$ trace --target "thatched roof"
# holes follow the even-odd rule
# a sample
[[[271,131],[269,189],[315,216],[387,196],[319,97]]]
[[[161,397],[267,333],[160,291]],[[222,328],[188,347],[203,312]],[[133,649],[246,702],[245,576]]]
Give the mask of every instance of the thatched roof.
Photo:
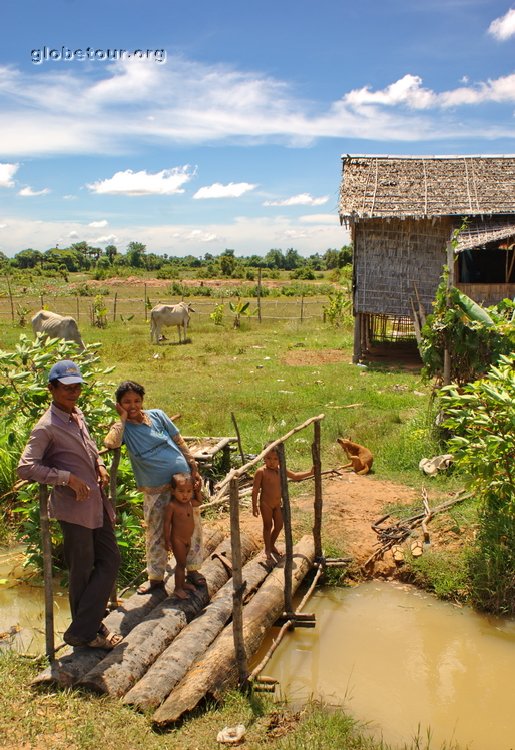
[[[515,219],[497,220],[492,218],[484,221],[479,220],[469,222],[466,227],[459,234],[456,249],[457,252],[482,246],[492,242],[500,242],[503,240],[510,240],[515,237]]]
[[[348,155],[343,158],[343,171],[340,192],[339,212],[341,221],[351,221],[363,218],[429,218],[447,216],[483,216],[515,214],[515,156],[424,156],[414,157],[400,156]]]

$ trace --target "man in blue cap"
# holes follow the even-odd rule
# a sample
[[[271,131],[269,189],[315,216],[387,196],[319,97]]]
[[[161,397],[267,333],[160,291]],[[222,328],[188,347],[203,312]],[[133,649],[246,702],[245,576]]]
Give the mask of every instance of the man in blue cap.
[[[82,412],[77,406],[84,380],[79,367],[72,360],[62,360],[53,365],[48,375],[48,386],[53,403],[34,427],[19,462],[18,475],[23,479],[52,486],[49,508],[50,516],[58,520],[63,531],[65,559],[69,570],[69,597],[72,621],[63,638],[68,645],[112,649],[121,639],[120,635],[108,632],[102,622],[109,597],[115,582],[120,560],[120,556],[114,533],[114,512],[104,490],[109,478],[95,443],[90,436]]]

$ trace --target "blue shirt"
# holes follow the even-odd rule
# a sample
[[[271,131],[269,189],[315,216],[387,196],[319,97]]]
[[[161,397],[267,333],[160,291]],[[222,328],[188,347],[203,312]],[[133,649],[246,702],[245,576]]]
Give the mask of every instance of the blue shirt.
[[[126,445],[138,488],[157,487],[170,483],[172,475],[176,473],[190,473],[190,468],[183,454],[172,438],[180,433],[178,429],[165,413],[159,409],[145,410],[145,414],[149,417],[151,425],[126,421],[122,442]]]

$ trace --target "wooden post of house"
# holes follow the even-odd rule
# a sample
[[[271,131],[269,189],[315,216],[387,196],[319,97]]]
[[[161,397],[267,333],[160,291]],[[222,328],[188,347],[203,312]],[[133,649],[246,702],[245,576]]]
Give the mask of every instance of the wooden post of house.
[[[239,494],[238,479],[233,477],[230,481],[230,516],[231,538],[232,566],[233,594],[233,638],[236,662],[238,667],[238,677],[239,685],[242,686],[246,683],[248,675],[247,660],[244,642],[243,627],[243,596],[245,588],[242,575],[242,562],[239,517]]]
[[[362,313],[356,313],[354,323],[354,342],[353,363],[356,363],[360,361],[362,356],[361,335],[362,319]]]
[[[284,443],[280,443],[276,449],[279,457],[282,504],[284,524],[285,541],[286,553],[284,563],[284,596],[285,600],[284,604],[285,612],[289,613],[293,612],[292,593],[292,567],[293,563],[292,559],[293,549],[291,521],[291,511],[286,470],[286,460],[285,456]]]
[[[315,547],[315,559],[320,560],[323,555],[321,538],[322,516],[322,488],[321,465],[320,451],[321,437],[321,427],[320,422],[314,422],[314,440],[312,446],[312,455],[314,470],[315,489],[314,506],[314,518],[313,535]]]
[[[49,520],[48,513],[48,490],[46,485],[40,483],[39,492],[40,529],[43,559],[44,590],[45,612],[45,642],[46,646],[45,651],[49,661],[53,660],[55,654],[54,631],[53,597],[52,574],[52,552]]]

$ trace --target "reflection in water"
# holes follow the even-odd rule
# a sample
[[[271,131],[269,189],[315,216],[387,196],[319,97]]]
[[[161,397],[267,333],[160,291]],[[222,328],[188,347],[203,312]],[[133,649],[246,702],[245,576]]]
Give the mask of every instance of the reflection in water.
[[[0,550],[0,632],[3,636],[0,640],[0,646],[5,645],[20,653],[41,654],[45,652],[45,631],[44,590],[41,583],[32,585],[27,577],[27,571],[22,567],[23,557],[21,549],[17,550]],[[68,625],[70,619],[67,592],[54,585],[54,624],[56,645],[61,639],[62,634]]]
[[[512,750],[515,746],[515,704],[513,682],[515,671],[515,621],[484,617],[471,611],[441,602],[429,595],[407,586],[371,581],[353,589],[321,589],[310,601],[305,610],[316,613],[317,625],[315,630],[299,629],[285,639],[266,668],[266,674],[278,679],[284,696],[292,703],[301,703],[310,697],[321,698],[330,703],[342,705],[358,719],[368,722],[373,731],[391,743],[409,742],[419,731],[423,741],[430,730],[432,749],[453,741],[473,750]]]

